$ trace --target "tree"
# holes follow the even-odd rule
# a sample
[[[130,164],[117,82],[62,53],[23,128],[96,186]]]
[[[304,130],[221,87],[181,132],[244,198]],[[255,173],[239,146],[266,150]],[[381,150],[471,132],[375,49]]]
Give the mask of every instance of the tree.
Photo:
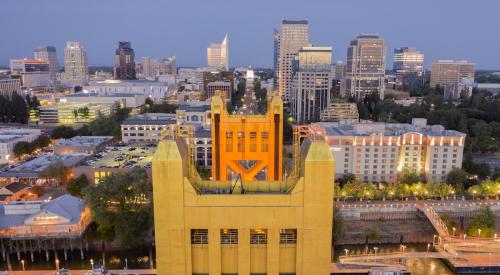
[[[457,192],[463,192],[465,186],[467,182],[467,177],[468,175],[464,170],[460,169],[452,169],[448,174],[446,179],[446,183],[454,187]]]
[[[333,211],[333,220],[332,225],[333,223],[332,232],[332,240],[333,244],[331,245],[338,243],[342,236],[343,219],[341,214],[339,210],[336,206],[334,206]]]
[[[420,180],[420,175],[417,174],[417,173],[409,171],[405,171],[401,180],[401,182],[405,183],[410,184],[418,183]]]
[[[103,232],[108,236],[114,236],[120,243],[129,247],[135,247],[144,244],[144,240],[151,240],[152,222],[152,187],[151,182],[145,170],[137,168],[129,172],[116,173],[106,177],[96,186],[89,186],[83,190],[91,211],[92,215],[97,226],[97,231]]]
[[[59,126],[55,128],[54,128],[51,133],[51,138],[54,139],[59,139],[63,138],[64,139],[68,139],[73,137],[77,135],[77,131],[72,128],[73,127],[65,126]]]
[[[492,237],[494,228],[495,228],[496,219],[495,215],[489,207],[484,207],[477,211],[474,215],[470,224],[467,230],[467,235],[469,236]],[[480,229],[480,235],[478,234]]]
[[[50,143],[50,139],[46,134],[42,134],[32,143],[34,148],[41,149],[48,146]]]
[[[56,180],[56,184],[57,186],[60,182],[62,184],[66,183],[66,181],[68,174],[68,169],[64,166],[63,162],[59,160],[49,165],[43,170],[39,173],[42,178],[48,179],[52,179]]]
[[[67,192],[73,196],[80,197],[84,196],[82,192],[89,184],[87,177],[83,174],[78,177],[69,181],[66,187]]]
[[[23,155],[28,154],[28,155],[32,153],[33,151],[33,147],[31,143],[29,142],[24,141],[20,141],[15,144],[13,149],[13,153],[16,158],[20,158]]]

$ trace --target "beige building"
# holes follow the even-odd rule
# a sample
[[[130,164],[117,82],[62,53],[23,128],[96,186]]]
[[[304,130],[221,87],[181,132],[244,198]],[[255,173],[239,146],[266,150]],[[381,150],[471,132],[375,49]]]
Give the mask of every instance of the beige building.
[[[207,62],[208,66],[212,68],[223,69],[227,71],[229,68],[229,58],[228,43],[228,39],[227,34],[226,34],[221,44],[216,43],[212,43],[207,49]]]
[[[431,181],[444,181],[448,173],[455,168],[461,168],[464,148],[465,134],[454,130],[446,130],[440,125],[427,125],[426,119],[413,119],[412,124],[364,122],[356,124],[347,124],[328,122],[315,123],[310,126],[315,133],[322,133],[327,140],[335,160],[335,173],[338,178],[351,173],[360,180],[370,182],[395,182],[407,171],[423,174]]]
[[[355,123],[359,122],[359,115],[356,103],[331,103],[328,107],[321,112],[321,118],[320,116],[321,121],[328,122],[336,122]]]
[[[0,79],[0,95],[9,96],[9,98],[12,94],[13,93],[20,93],[21,91],[21,81],[18,79]]]
[[[231,82],[219,81],[214,81],[216,82],[211,82],[207,83],[206,87],[206,94],[207,98],[211,98],[219,92],[224,94],[226,99],[229,100],[231,99],[232,89],[232,84]]]
[[[435,87],[439,84],[441,87],[448,86],[453,86],[458,85],[461,80],[465,78],[474,78],[475,72],[475,64],[471,63],[467,61],[440,60],[432,63],[431,68],[431,78],[430,83],[431,87]]]
[[[86,50],[80,42],[67,41],[66,46],[64,50],[64,65],[65,71],[63,79],[63,83],[67,85],[79,86],[83,86],[87,84],[89,79],[88,64],[87,54]]]
[[[279,45],[278,60],[278,86],[279,94],[285,102],[289,102],[292,87],[293,67],[293,62],[300,49],[305,46],[308,46],[309,42],[309,26],[307,20],[294,21],[286,20],[282,20],[280,30],[278,34],[278,41],[277,45]]]
[[[145,113],[128,118],[123,121],[121,125],[122,141],[125,143],[157,143],[161,138],[161,133],[168,127],[174,127],[176,123],[175,116],[174,114],[155,113]]]
[[[360,100],[372,92],[378,92],[382,100],[384,96],[385,86],[385,76],[386,50],[384,40],[377,35],[373,34],[360,34],[356,39],[352,40],[348,49],[346,75],[345,90],[344,94],[350,96],[354,97],[358,100]]]

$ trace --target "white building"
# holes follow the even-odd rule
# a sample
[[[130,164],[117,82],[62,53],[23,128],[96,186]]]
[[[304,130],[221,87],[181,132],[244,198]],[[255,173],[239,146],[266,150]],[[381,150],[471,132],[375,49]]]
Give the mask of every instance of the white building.
[[[13,150],[16,143],[23,141],[27,142],[31,142],[35,140],[41,134],[41,130],[37,129],[25,128],[0,128],[0,164],[4,164],[13,158]]]
[[[228,70],[229,68],[229,57],[228,40],[227,33],[223,40],[220,44],[218,43],[212,43],[207,49],[207,63],[208,67],[219,69]]]
[[[83,86],[87,84],[89,77],[88,66],[88,62],[86,50],[82,44],[78,42],[68,41],[67,40],[66,47],[64,50],[64,63],[65,73],[63,79],[63,83],[67,85],[74,86]]]
[[[77,93],[65,95],[59,99],[60,102],[75,103],[96,103],[113,104],[117,104],[121,107],[134,108],[140,107],[144,105],[145,101],[148,96],[144,94],[115,93],[111,94],[101,94],[93,92],[89,93],[81,92]]]
[[[102,95],[129,94],[137,94],[144,95],[153,99],[157,100],[162,99],[169,95],[168,92],[168,86],[166,83],[162,82],[146,80],[106,80],[104,81],[92,82],[88,85],[83,87],[84,92],[92,93],[96,93]]]
[[[171,131],[176,125],[175,114],[155,113],[145,113],[128,118],[123,121],[121,125],[122,141],[125,143],[156,143],[161,140],[163,131],[170,127]]]
[[[22,82],[22,86],[27,88],[42,87],[46,87],[51,86],[51,81],[49,68],[49,64],[47,61],[24,59],[12,59],[10,62],[11,73],[14,75],[20,75]]]
[[[211,121],[210,118],[211,110],[210,101],[202,101],[200,102],[191,102],[187,104],[181,104],[176,111],[176,116],[177,124],[184,124],[205,125],[210,125]]]
[[[430,181],[444,181],[447,175],[452,169],[461,168],[465,138],[465,134],[454,130],[446,130],[440,125],[427,125],[426,119],[413,119],[412,124],[364,122],[356,124],[346,124],[331,122],[312,123],[310,127],[313,132],[324,136],[328,142],[332,153],[335,159],[335,174],[338,179],[347,174],[352,174],[361,181],[378,182],[396,182],[406,172],[413,172],[425,175]]]

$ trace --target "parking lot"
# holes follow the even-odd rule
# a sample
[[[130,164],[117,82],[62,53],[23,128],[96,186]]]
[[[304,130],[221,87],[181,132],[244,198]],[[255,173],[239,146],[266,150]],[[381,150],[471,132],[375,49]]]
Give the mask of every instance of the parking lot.
[[[119,146],[107,147],[95,155],[84,163],[84,166],[87,166],[95,168],[131,168],[135,167],[146,168],[151,168],[151,163],[152,157],[156,149],[156,145],[151,145],[147,146]]]

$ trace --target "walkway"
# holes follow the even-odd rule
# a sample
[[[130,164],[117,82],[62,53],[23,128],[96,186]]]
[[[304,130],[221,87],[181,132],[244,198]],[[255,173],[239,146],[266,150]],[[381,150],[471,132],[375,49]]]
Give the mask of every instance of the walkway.
[[[156,274],[156,269],[130,269],[128,270],[109,270],[109,275],[143,275]],[[54,275],[58,273],[54,270],[33,270],[31,271],[13,271],[4,274],[14,275]],[[91,270],[71,270],[69,275],[91,275]],[[93,273],[96,275],[98,274]]]

